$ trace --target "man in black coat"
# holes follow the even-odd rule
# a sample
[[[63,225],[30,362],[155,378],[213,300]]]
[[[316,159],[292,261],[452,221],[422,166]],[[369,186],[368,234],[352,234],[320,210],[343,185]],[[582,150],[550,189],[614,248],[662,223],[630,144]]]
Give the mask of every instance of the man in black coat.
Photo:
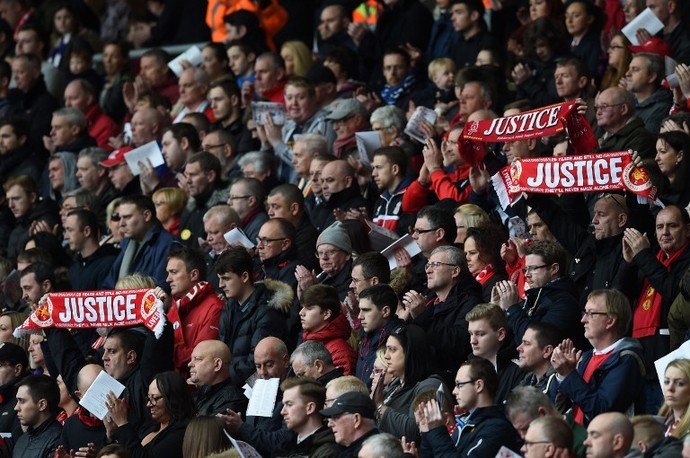
[[[60,396],[58,385],[53,379],[45,375],[32,375],[23,379],[19,384],[16,395],[16,412],[22,426],[27,431],[17,440],[12,454],[12,458],[48,458],[52,457],[60,442],[61,426],[54,417],[57,413]]]
[[[326,163],[321,173],[321,182],[323,202],[315,206],[311,213],[311,222],[319,232],[334,223],[336,219],[335,212],[344,214],[351,210],[359,212],[363,209],[367,209],[369,204],[362,196],[355,175],[354,169],[344,160],[337,160]]]
[[[26,350],[15,344],[7,342],[0,344],[0,363],[4,367],[8,367],[12,369],[0,371],[0,433],[9,434],[19,436],[21,433],[19,422],[15,411],[16,401],[17,383],[28,374],[29,365]]]
[[[103,289],[103,283],[109,272],[119,252],[112,244],[99,245],[99,227],[96,215],[91,211],[84,209],[72,210],[66,217],[64,226],[65,232],[65,239],[68,243],[70,250],[76,254],[75,259],[69,269],[69,278],[73,291],[93,291]]]

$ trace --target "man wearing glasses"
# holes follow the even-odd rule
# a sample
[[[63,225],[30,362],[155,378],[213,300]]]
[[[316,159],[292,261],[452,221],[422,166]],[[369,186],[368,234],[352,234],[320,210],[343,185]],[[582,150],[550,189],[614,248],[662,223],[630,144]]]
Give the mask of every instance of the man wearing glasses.
[[[296,233],[295,227],[289,222],[282,218],[275,218],[267,221],[262,225],[256,240],[256,249],[262,264],[262,274],[263,278],[281,281],[288,284],[296,291],[297,286],[297,280],[294,274],[296,268],[298,264],[297,257],[297,252],[295,243]]]
[[[594,348],[585,352],[576,349],[571,340],[566,339],[554,350],[551,362],[557,373],[556,380],[551,384],[550,394],[553,401],[562,396],[570,400],[574,405],[573,414],[575,422],[586,426],[595,416],[605,412],[627,412],[632,406],[643,407],[638,404],[643,395],[645,383],[645,368],[641,357],[642,348],[638,340],[625,337],[631,322],[631,309],[629,301],[621,292],[611,289],[590,292],[581,320],[585,330],[584,335]]]
[[[643,121],[635,115],[635,108],[636,100],[632,93],[620,87],[611,87],[601,92],[595,100],[596,119],[598,127],[604,132],[598,139],[599,143],[599,151],[606,152],[631,149],[639,152],[643,158],[653,158],[655,153],[655,139],[653,134],[645,128]]]
[[[572,456],[573,452],[572,448],[573,444],[573,433],[566,421],[561,418],[553,416],[544,416],[533,420],[526,433],[521,450],[525,458],[535,458],[553,456]]]
[[[269,218],[264,208],[265,192],[263,185],[260,181],[254,178],[243,178],[238,179],[231,185],[227,204],[236,211],[241,220],[240,226],[247,237],[251,240],[255,240],[259,235],[259,231],[261,227]]]
[[[368,395],[358,392],[347,392],[338,397],[329,408],[320,411],[321,415],[328,418],[328,426],[333,431],[336,443],[341,446],[338,456],[343,457],[357,457],[360,449],[366,439],[379,433],[376,427],[375,416],[376,406]]]

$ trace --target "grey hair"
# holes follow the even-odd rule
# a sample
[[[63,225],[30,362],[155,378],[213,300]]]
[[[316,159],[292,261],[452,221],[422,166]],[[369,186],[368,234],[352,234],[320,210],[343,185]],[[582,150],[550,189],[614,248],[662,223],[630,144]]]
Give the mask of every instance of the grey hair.
[[[189,69],[193,70],[194,74],[194,79],[195,83],[202,85],[208,86],[210,83],[210,79],[208,75],[202,68],[198,67],[192,67]]]
[[[377,123],[382,125],[383,127],[388,128],[392,126],[396,126],[399,129],[400,133],[406,124],[406,117],[404,112],[399,108],[392,105],[379,107],[371,114],[370,121],[371,124]]]
[[[321,360],[325,364],[329,366],[333,366],[333,360],[331,354],[322,342],[311,340],[310,341],[306,341],[299,345],[293,352],[290,359],[290,363],[293,363],[297,357],[301,356],[303,364],[312,367],[317,360]]]
[[[398,458],[402,458],[405,456],[400,440],[391,434],[387,433],[380,433],[370,437],[363,442],[363,446],[369,446],[371,455],[375,457]]]
[[[471,84],[477,84],[480,89],[480,93],[482,97],[485,101],[492,101],[493,99],[491,90],[489,85],[482,81],[474,80],[466,82],[463,88]]]
[[[63,200],[69,197],[74,197],[78,207],[85,207],[96,214],[100,206],[100,201],[97,195],[91,191],[87,189],[83,188],[79,188],[72,191],[65,193],[63,197]]]
[[[237,184],[242,186],[247,194],[256,198],[257,202],[257,206],[259,205],[263,205],[265,198],[266,193],[263,184],[258,179],[254,178],[239,177],[231,183],[231,187]]]
[[[100,162],[106,160],[109,154],[105,149],[97,147],[88,147],[81,150],[78,155],[79,158],[88,157],[91,161],[94,166],[101,168]]]
[[[328,147],[326,138],[323,135],[315,133],[307,133],[303,134],[295,135],[295,142],[303,142],[305,145],[308,153],[312,155],[328,153]]]
[[[216,217],[221,225],[229,228],[233,224],[239,225],[241,221],[238,215],[235,210],[228,205],[222,204],[224,205],[217,205],[210,208],[203,216],[203,222],[205,223],[213,217]]]
[[[257,172],[263,173],[274,170],[275,166],[275,156],[266,152],[252,151],[253,152],[248,152],[241,156],[238,162],[239,168],[244,168],[246,165],[253,164]]]
[[[654,73],[657,75],[655,83],[658,86],[665,75],[664,60],[660,55],[652,53],[643,52],[641,53],[637,53],[632,57],[641,57],[645,59],[647,63],[646,66],[646,70],[648,74]]]
[[[554,408],[548,396],[534,386],[520,386],[512,390],[508,396],[505,405],[505,409],[506,417],[510,420],[514,419],[516,415],[522,413],[527,415],[529,422],[540,416],[539,412],[539,408],[543,408],[551,412]]]
[[[87,122],[84,114],[78,109],[69,107],[65,107],[57,110],[53,112],[53,116],[62,117],[66,119],[68,125],[71,126],[77,125],[82,131],[86,130],[87,126]]]
[[[431,255],[438,253],[446,253],[448,259],[448,263],[462,267],[466,264],[466,258],[464,252],[460,249],[454,246],[450,245],[443,245],[434,249],[431,253]]]

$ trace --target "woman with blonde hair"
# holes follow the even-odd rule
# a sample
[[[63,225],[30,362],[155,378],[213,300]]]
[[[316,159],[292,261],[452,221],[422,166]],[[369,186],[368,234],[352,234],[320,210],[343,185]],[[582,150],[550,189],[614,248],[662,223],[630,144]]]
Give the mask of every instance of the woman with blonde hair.
[[[608,56],[608,64],[601,81],[600,88],[601,91],[608,88],[618,86],[621,78],[625,77],[629,65],[632,59],[632,53],[629,49],[630,42],[621,31],[612,36],[607,52]]]
[[[180,218],[187,204],[187,194],[179,188],[167,187],[155,191],[152,196],[156,211],[156,217],[161,223],[164,229],[175,236],[179,234],[180,230],[179,226],[180,222]]]
[[[466,236],[467,229],[477,227],[488,222],[489,218],[488,214],[480,207],[474,204],[462,204],[455,210],[454,217],[457,228],[457,235],[455,241],[456,244],[464,244]]]
[[[294,40],[285,42],[281,48],[280,54],[285,63],[286,77],[295,76],[305,77],[314,62],[311,51],[309,49],[302,41]]]
[[[664,376],[663,385],[664,403],[659,411],[659,415],[664,416],[666,429],[665,435],[675,437],[681,440],[690,433],[690,387],[690,359],[675,359],[667,365]]]
[[[12,311],[8,310],[0,314],[0,343],[8,342],[17,344],[25,350],[28,350],[29,340],[28,334],[20,338],[13,337],[13,331],[23,323],[27,317],[25,313],[17,311]]]

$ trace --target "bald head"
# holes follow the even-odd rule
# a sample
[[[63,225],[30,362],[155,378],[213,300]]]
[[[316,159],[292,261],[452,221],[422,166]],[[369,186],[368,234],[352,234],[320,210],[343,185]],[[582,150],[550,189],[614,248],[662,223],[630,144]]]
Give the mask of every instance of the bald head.
[[[198,386],[212,386],[225,381],[229,378],[229,366],[232,360],[231,352],[227,345],[223,342],[218,340],[206,340],[198,343],[193,350],[191,355],[191,359],[188,365],[190,369],[190,378],[191,382]]]
[[[164,122],[162,113],[157,109],[150,107],[142,107],[136,111],[132,118],[132,140],[135,146],[140,146],[150,142],[158,140],[162,131]]]
[[[93,383],[94,381],[100,373],[100,372],[104,370],[102,366],[95,364],[86,364],[79,372],[77,378],[77,387],[80,393],[80,397],[83,396]]]
[[[629,449],[633,441],[634,435],[634,429],[629,419],[621,413],[617,412],[608,412],[596,416],[590,423],[587,428],[587,438],[583,443],[587,450],[587,456],[598,457],[609,457],[616,458],[625,456]]]
[[[284,380],[287,375],[289,363],[289,355],[287,347],[284,342],[277,338],[273,337],[266,337],[259,342],[255,348],[254,353],[254,361],[258,376],[263,379],[278,378]]]
[[[354,182],[355,170],[345,161],[339,160],[329,162],[325,165],[321,173],[321,178],[322,192],[323,196],[326,200],[330,200],[331,195],[349,188]]]
[[[635,113],[635,99],[633,94],[622,88],[615,86],[604,90],[597,96],[595,101],[597,124],[609,133],[614,133],[621,129]]]

